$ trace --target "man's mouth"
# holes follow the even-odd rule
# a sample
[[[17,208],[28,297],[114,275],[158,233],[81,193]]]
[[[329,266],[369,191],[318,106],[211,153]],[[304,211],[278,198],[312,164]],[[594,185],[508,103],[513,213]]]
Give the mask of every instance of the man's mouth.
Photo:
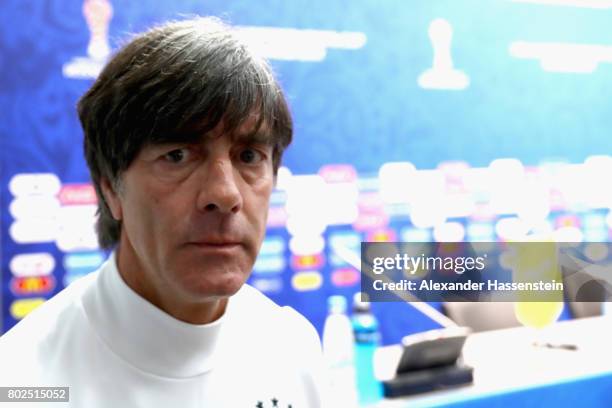
[[[238,241],[234,240],[222,240],[210,239],[208,240],[200,240],[191,242],[190,241],[188,245],[204,250],[222,252],[230,252],[238,250],[242,247],[242,243]]]

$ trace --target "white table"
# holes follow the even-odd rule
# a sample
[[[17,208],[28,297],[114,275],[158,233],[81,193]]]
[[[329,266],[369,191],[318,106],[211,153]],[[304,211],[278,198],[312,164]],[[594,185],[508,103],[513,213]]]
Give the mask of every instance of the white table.
[[[537,393],[548,387],[566,387],[571,384],[578,385],[584,383],[584,393],[591,389],[595,392],[604,392],[607,397],[607,383],[609,379],[609,399],[606,405],[612,407],[612,317],[596,317],[559,322],[538,333],[533,329],[523,327],[476,333],[469,336],[463,350],[463,359],[466,364],[474,367],[474,383],[470,385],[397,399],[383,401],[373,406],[379,408],[390,408],[424,406],[443,406],[455,403],[467,406],[469,401],[478,401],[481,407],[483,399],[512,393],[518,396],[522,393]],[[533,346],[534,339],[544,339],[552,343],[574,344],[578,347],[576,351]],[[393,346],[382,349],[378,358],[396,358],[399,348]],[[530,398],[541,398],[542,406],[546,405],[546,393],[534,394]],[[601,390],[596,390],[588,384],[596,380]],[[600,404],[589,402],[591,406]],[[585,402],[588,395],[583,394]]]

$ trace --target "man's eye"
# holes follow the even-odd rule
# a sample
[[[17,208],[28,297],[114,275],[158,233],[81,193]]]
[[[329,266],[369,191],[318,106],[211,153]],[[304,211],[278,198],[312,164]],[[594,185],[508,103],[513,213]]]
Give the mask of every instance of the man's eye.
[[[261,153],[256,150],[250,148],[246,148],[240,152],[239,157],[242,162],[248,164],[252,164],[257,163],[263,160],[265,158],[264,157]]]
[[[172,163],[180,163],[184,161],[186,159],[187,155],[187,151],[184,149],[176,149],[169,152],[164,155],[164,159]]]

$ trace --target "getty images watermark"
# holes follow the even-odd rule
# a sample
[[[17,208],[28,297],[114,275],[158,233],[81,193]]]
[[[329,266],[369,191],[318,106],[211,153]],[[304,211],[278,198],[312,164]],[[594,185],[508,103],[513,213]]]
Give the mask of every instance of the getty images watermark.
[[[608,299],[612,292],[612,247],[606,243],[507,242],[503,243],[435,242],[404,243],[362,243],[361,254],[362,292],[366,293],[371,301],[397,301],[411,299],[426,301],[505,301],[554,302],[566,300],[571,301],[602,301]]]

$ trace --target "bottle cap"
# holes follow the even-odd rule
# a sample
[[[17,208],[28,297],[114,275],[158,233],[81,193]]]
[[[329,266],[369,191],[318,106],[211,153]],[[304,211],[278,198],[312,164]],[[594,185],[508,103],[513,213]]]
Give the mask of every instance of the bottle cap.
[[[370,309],[370,304],[369,299],[367,294],[362,292],[357,292],[353,297],[353,307],[354,311],[361,312],[369,312],[371,308]]]
[[[328,308],[329,312],[334,313],[345,313],[347,309],[347,302],[345,297],[340,295],[333,295],[328,298]]]

